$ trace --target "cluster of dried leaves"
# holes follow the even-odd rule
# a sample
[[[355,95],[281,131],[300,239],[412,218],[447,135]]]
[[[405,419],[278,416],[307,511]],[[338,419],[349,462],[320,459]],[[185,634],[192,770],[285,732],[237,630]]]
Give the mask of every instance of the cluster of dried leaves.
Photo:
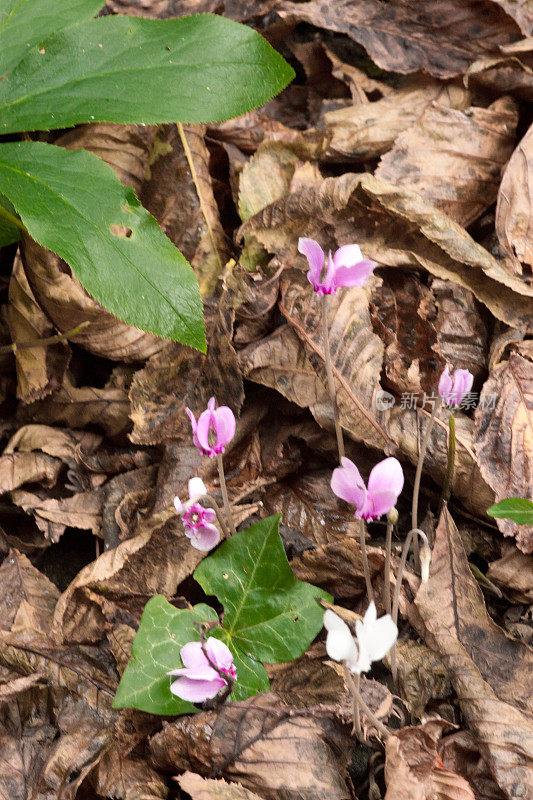
[[[218,125],[148,128],[94,124],[65,133],[57,144],[94,151],[131,186],[196,269],[205,298],[209,349],[206,357],[126,326],[93,302],[59,258],[26,239],[18,252],[3,252],[3,343],[32,343],[2,357],[0,489],[0,796],[14,800],[217,798],[232,800],[343,800],[386,795],[387,800],[480,800],[533,797],[533,691],[532,676],[533,530],[502,520],[490,524],[484,512],[496,499],[533,494],[533,131],[530,101],[533,97],[533,17],[528,0],[388,0],[304,0],[109,0],[108,11],[163,17],[210,10],[256,26],[297,67],[297,81],[260,111]],[[446,423],[434,426],[422,488],[423,523],[435,544],[430,582],[424,587],[410,570],[400,599],[399,686],[363,679],[364,700],[395,728],[383,751],[362,747],[351,735],[350,702],[340,673],[319,641],[296,663],[269,668],[272,692],[213,711],[166,721],[138,712],[112,710],[112,699],[146,600],[159,592],[181,607],[202,597],[190,575],[204,555],[191,548],[171,505],[195,473],[217,494],[216,471],[191,445],[185,408],[201,409],[212,394],[240,415],[238,431],[225,460],[236,521],[281,511],[284,541],[295,575],[330,590],[348,622],[366,606],[357,524],[350,509],[332,496],[328,481],[336,456],[317,304],[295,246],[300,235],[314,237],[326,248],[356,241],[381,266],[364,288],[346,289],[329,299],[329,322],[335,380],[348,453],[365,474],[383,451],[401,458],[407,475],[397,545],[409,527],[407,511],[418,447],[430,414],[400,401],[403,393],[431,394],[445,362],[471,371],[485,404],[458,414],[452,505],[434,522],[447,455]],[[383,528],[373,524],[369,561],[377,598],[383,592]],[[39,340],[90,322],[74,340],[39,344]],[[385,388],[397,398],[394,407],[378,411],[375,396]]]

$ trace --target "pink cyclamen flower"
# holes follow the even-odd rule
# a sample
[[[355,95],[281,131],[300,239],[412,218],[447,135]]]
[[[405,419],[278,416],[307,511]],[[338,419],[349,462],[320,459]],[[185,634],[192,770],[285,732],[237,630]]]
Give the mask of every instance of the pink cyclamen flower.
[[[190,478],[188,485],[189,500],[182,503],[177,496],[173,499],[177,513],[181,515],[186,529],[185,533],[190,539],[193,546],[197,549],[204,552],[208,551],[217,545],[220,540],[220,534],[217,528],[213,523],[216,517],[214,509],[203,507],[197,500],[207,493],[205,485],[199,477]]]
[[[471,390],[473,383],[473,376],[468,370],[460,369],[455,370],[452,377],[450,374],[450,370],[447,364],[441,375],[438,386],[438,393],[448,405],[460,405],[465,395]]]
[[[356,505],[356,519],[374,520],[389,512],[395,505],[403,487],[404,481],[403,471],[398,459],[391,457],[387,458],[377,464],[372,470],[369,477],[367,489],[356,465],[349,459],[344,456],[341,460],[342,467],[334,469],[331,480],[331,487],[334,493],[343,500]]]
[[[190,409],[186,408],[192,426],[193,442],[203,455],[207,455],[212,458],[225,452],[225,447],[234,436],[236,428],[235,416],[229,407],[225,406],[215,407],[215,400],[213,396],[208,402],[207,409],[201,413],[198,422]]]
[[[314,240],[307,238],[299,238],[298,245],[299,252],[306,256],[310,268],[307,273],[307,277],[315,292],[320,295],[334,294],[338,288],[343,287],[362,286],[377,265],[376,262],[364,258],[358,245],[353,244],[343,246],[337,250],[333,256],[330,250],[327,260],[321,246]]]
[[[169,676],[180,676],[171,683],[170,691],[182,699],[195,703],[201,703],[214,697],[219,691],[227,686],[227,681],[210,665],[209,660],[225,675],[233,682],[236,678],[236,670],[233,664],[233,657],[228,647],[223,642],[211,636],[204,645],[209,659],[205,655],[200,642],[189,642],[180,649],[180,656],[185,668],[176,669],[168,672]]]

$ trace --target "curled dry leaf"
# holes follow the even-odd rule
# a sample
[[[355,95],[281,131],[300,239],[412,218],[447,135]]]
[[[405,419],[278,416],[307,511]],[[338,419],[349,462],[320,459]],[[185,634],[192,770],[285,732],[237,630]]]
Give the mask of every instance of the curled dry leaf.
[[[502,588],[506,595],[515,602],[520,603],[533,604],[533,554],[527,555],[511,545],[500,559],[489,564],[487,572],[487,578]]]
[[[60,386],[71,358],[71,352],[67,342],[57,342],[53,344],[18,349],[15,353],[17,376],[17,398],[26,403],[41,399]],[[33,345],[38,340],[50,337],[56,334],[56,330],[37,302],[27,280],[19,253],[16,255],[9,285],[9,302],[7,308],[8,323],[13,343],[31,342]]]
[[[478,58],[499,54],[499,46],[515,41],[522,34],[519,25],[496,3],[486,0],[465,6],[461,0],[449,0],[421,7],[416,0],[390,0],[385,4],[377,0],[368,0],[363,4],[353,0],[338,0],[334,3],[324,3],[319,0],[311,0],[303,3],[285,2],[279,13],[284,17],[289,15],[318,27],[346,34],[364,47],[374,62],[381,68],[395,72],[406,73],[422,70],[441,78],[448,78],[463,74],[470,64]]]
[[[370,103],[360,103],[331,111],[324,115],[324,122],[327,135],[325,142],[326,150],[323,156],[326,161],[347,160],[363,161],[378,157],[390,150],[397,138],[420,118],[433,101],[460,111],[470,104],[470,93],[462,87],[443,84],[430,78],[418,78],[405,80],[398,90]]]
[[[387,786],[385,800],[432,800],[436,797],[446,800],[475,800],[474,792],[467,780],[456,773],[442,767],[437,751],[437,741],[444,727],[448,727],[447,723],[441,720],[434,720],[415,728],[404,728],[392,734],[386,741],[385,779]]]
[[[377,178],[417,192],[457,222],[466,227],[481,215],[496,199],[502,172],[513,151],[518,115],[517,103],[511,98],[503,97],[487,108],[471,107],[462,111],[444,106],[434,102],[429,105],[416,123],[402,133],[396,140],[392,150],[383,156],[375,173]]]
[[[365,595],[366,591],[364,574],[359,543],[356,538],[347,538],[343,540],[331,541],[314,549],[305,551],[291,562],[292,569],[297,578],[328,589],[339,600],[354,599]],[[383,551],[379,548],[367,547],[367,554],[370,573],[372,579],[383,567],[384,560]],[[359,520],[360,525],[365,524]]]
[[[0,493],[10,492],[27,483],[39,483],[46,487],[54,486],[57,482],[62,465],[60,460],[39,452],[7,453],[0,457]]]
[[[448,280],[434,278],[429,282],[437,307],[437,314],[434,323],[437,334],[438,347],[445,360],[456,368],[468,369],[476,378],[486,375],[486,368],[488,344],[488,333],[486,321],[486,312],[482,315],[483,307],[478,302],[472,292]]]
[[[104,491],[101,487],[90,491],[78,493],[68,497],[57,499],[53,497],[43,498],[38,494],[20,489],[11,492],[11,500],[25,511],[33,514],[38,527],[49,541],[54,543],[58,541],[67,527],[91,531],[95,536],[99,535],[102,522],[102,511],[104,496]]]
[[[429,582],[422,584],[414,600],[426,627],[426,643],[441,656],[459,700],[462,713],[476,739],[482,754],[497,782],[508,798],[526,797],[533,782],[533,654],[528,646],[509,637],[488,615],[480,588],[472,576],[457,529],[446,507],[437,529]]]
[[[280,700],[274,693],[265,693],[244,702],[226,704],[215,719],[213,714],[199,714],[192,721],[171,723],[153,737],[150,744],[153,762],[160,768],[175,773],[176,768],[187,768],[188,753],[194,752],[197,772],[236,782],[270,800],[347,800],[350,796],[344,778],[349,761],[351,748],[349,736],[335,718],[325,714],[281,705]],[[195,737],[193,750],[187,739],[191,735]],[[197,764],[200,757],[203,765]]]
[[[270,205],[246,221],[239,230],[240,236],[252,233],[266,248],[288,262],[304,264],[303,258],[296,253],[298,236],[312,237],[333,250],[346,242],[357,241],[366,256],[383,265],[424,268],[437,277],[449,279],[470,290],[491,310],[495,317],[515,327],[530,324],[533,290],[516,276],[511,275],[480,245],[475,242],[464,229],[421,197],[407,189],[395,187],[368,174],[357,175],[349,173],[304,186],[303,190],[290,194]]]
[[[475,447],[481,473],[496,494],[496,502],[509,497],[533,498],[533,362],[514,352],[508,360],[493,369],[483,388],[475,415],[476,429]],[[519,525],[509,520],[496,519],[499,528],[506,536],[515,536],[518,547],[525,553],[533,553],[533,526]]]
[[[481,59],[471,64],[464,77],[464,81],[466,86],[497,94],[505,94],[512,95],[521,100],[533,101],[533,55],[528,53],[513,55],[504,55],[490,59]]]
[[[462,730],[449,735],[440,740],[438,748],[444,767],[458,773],[467,779],[473,790],[477,800],[504,800],[505,796],[498,787],[491,775],[489,769],[480,754],[474,738],[470,732]]]
[[[22,252],[24,268],[31,289],[38,303],[59,330],[65,332],[73,329],[83,322],[89,321],[90,325],[76,338],[76,343],[99,355],[116,360],[141,360],[158,351],[164,344],[164,340],[128,325],[109,313],[88,295],[63,260],[25,236]],[[55,142],[69,149],[85,149],[98,155],[113,168],[122,182],[133,187],[139,196],[152,153],[155,128],[136,126],[120,126],[101,123],[81,127],[64,135]]]
[[[142,187],[140,198],[144,205],[156,218],[167,235],[195,268],[202,294],[209,295],[213,293],[217,280],[229,255],[227,242],[220,222],[218,208],[214,198],[211,177],[209,171],[209,154],[204,139],[205,125],[162,125],[157,131],[153,142],[148,171],[149,177]]]
[[[440,351],[436,329],[437,310],[433,293],[414,275],[390,270],[383,276],[383,283],[372,290],[371,314],[374,330],[385,343],[384,366],[385,374],[384,385],[399,395],[405,392],[431,395],[438,382],[438,378],[445,366],[445,360]]]
[[[54,584],[43,574],[33,566],[26,556],[12,548],[0,566],[0,586],[9,587],[9,594],[0,595],[0,630],[15,631],[30,629],[44,633],[49,632],[52,616],[59,596],[59,592]]]
[[[527,286],[533,286],[533,135],[532,125],[515,150],[504,173],[498,195],[495,226],[504,267],[510,274],[518,276]]]

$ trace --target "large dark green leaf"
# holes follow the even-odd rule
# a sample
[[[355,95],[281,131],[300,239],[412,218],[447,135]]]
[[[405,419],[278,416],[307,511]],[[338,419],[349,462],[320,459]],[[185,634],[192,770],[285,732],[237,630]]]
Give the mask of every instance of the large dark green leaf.
[[[114,314],[128,323],[161,336],[174,339],[205,351],[205,339],[201,301],[197,281],[189,264],[161,230],[155,220],[138,201],[132,189],[121,184],[112,169],[95,156],[85,151],[70,151],[48,144],[32,142],[0,144],[0,189],[12,203],[31,236],[38,242],[65,259],[88,292]],[[123,232],[132,232],[128,237],[118,235],[120,231],[111,226],[123,226]]]
[[[113,704],[115,708],[128,707],[163,715],[174,715],[194,712],[194,704],[182,700],[170,692],[170,678],[166,672],[183,666],[180,657],[180,648],[189,641],[200,641],[199,631],[195,624],[218,622],[216,611],[204,604],[196,605],[193,610],[175,608],[163,596],[159,595],[149,600],[144,610],[138,632],[133,643],[131,660],[123,674]]]
[[[6,75],[27,53],[30,48],[50,35],[74,23],[93,17],[103,4],[101,0],[0,0],[0,75]]]
[[[331,602],[331,595],[314,586],[296,579],[288,562],[278,530],[280,516],[274,515],[229,538],[196,568],[194,576],[207,594],[216,595],[225,608],[223,626],[229,641],[242,651],[263,662],[273,663],[293,660],[303,653],[322,627],[324,611],[318,601],[320,597]]]
[[[41,48],[35,47],[0,85],[0,129],[5,132],[58,128],[95,120],[120,123],[203,122],[225,119],[236,116],[264,103],[286,86],[294,74],[291,68],[260,34],[248,27],[216,15],[203,14],[179,19],[153,20],[119,16],[110,16],[75,25],[47,39]]]
[[[11,222],[11,219],[17,220],[16,212],[13,206],[5,196],[0,193],[0,248],[19,240],[22,234],[21,228]]]

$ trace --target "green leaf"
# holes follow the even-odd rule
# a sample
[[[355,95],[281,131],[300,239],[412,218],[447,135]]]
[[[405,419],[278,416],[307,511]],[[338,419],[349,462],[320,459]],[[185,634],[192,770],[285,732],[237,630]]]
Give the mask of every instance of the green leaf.
[[[0,75],[5,75],[26,55],[32,46],[43,41],[48,36],[74,23],[93,17],[103,4],[101,0],[20,0],[0,0]]]
[[[85,151],[71,151],[48,144],[33,142],[0,144],[0,188],[12,203],[31,236],[38,242],[65,259],[88,292],[117,317],[141,329],[182,342],[205,352],[205,338],[200,294],[195,276],[186,260],[160,229],[156,221],[141,204],[131,188],[121,184],[112,169],[95,156]],[[117,225],[131,230],[129,238],[118,236],[111,228]]]
[[[182,700],[170,692],[170,678],[166,672],[183,666],[180,657],[180,648],[189,641],[200,641],[199,633],[194,623],[218,622],[217,613],[205,604],[196,605],[193,610],[175,608],[160,594],[149,600],[141,618],[139,629],[133,643],[131,659],[122,676],[113,704],[113,708],[135,708],[146,712],[163,715],[174,715],[190,713],[196,710],[193,704]]]
[[[16,212],[13,206],[5,196],[0,193],[0,248],[17,241],[22,237],[22,230],[16,225],[11,223],[11,218],[16,217]]]
[[[293,70],[262,36],[250,28],[217,15],[203,14],[168,20],[154,20],[120,16],[108,16],[73,26],[47,39],[41,48],[34,48],[9,75],[0,82],[0,131],[4,133],[65,127],[95,120],[120,123],[205,122],[231,118],[263,104],[284,88],[294,76]]]
[[[487,509],[487,514],[493,517],[509,519],[521,525],[533,525],[533,502],[527,499],[521,498],[511,498],[503,500]]]
[[[319,597],[331,601],[331,596],[318,588],[296,579],[287,560],[279,532],[279,514],[265,519],[228,539],[196,568],[194,576],[207,594],[216,595],[225,608],[223,625],[229,642],[252,657],[264,662],[273,663],[293,660],[303,653],[322,627],[324,610],[318,602]]]
[[[224,628],[217,628],[213,635],[222,640],[228,647],[232,653],[234,658],[234,664],[237,674],[237,679],[234,685],[234,689],[229,699],[234,700],[244,700],[250,697],[270,689],[270,684],[267,673],[262,663],[261,663],[239,649],[234,643]]]

